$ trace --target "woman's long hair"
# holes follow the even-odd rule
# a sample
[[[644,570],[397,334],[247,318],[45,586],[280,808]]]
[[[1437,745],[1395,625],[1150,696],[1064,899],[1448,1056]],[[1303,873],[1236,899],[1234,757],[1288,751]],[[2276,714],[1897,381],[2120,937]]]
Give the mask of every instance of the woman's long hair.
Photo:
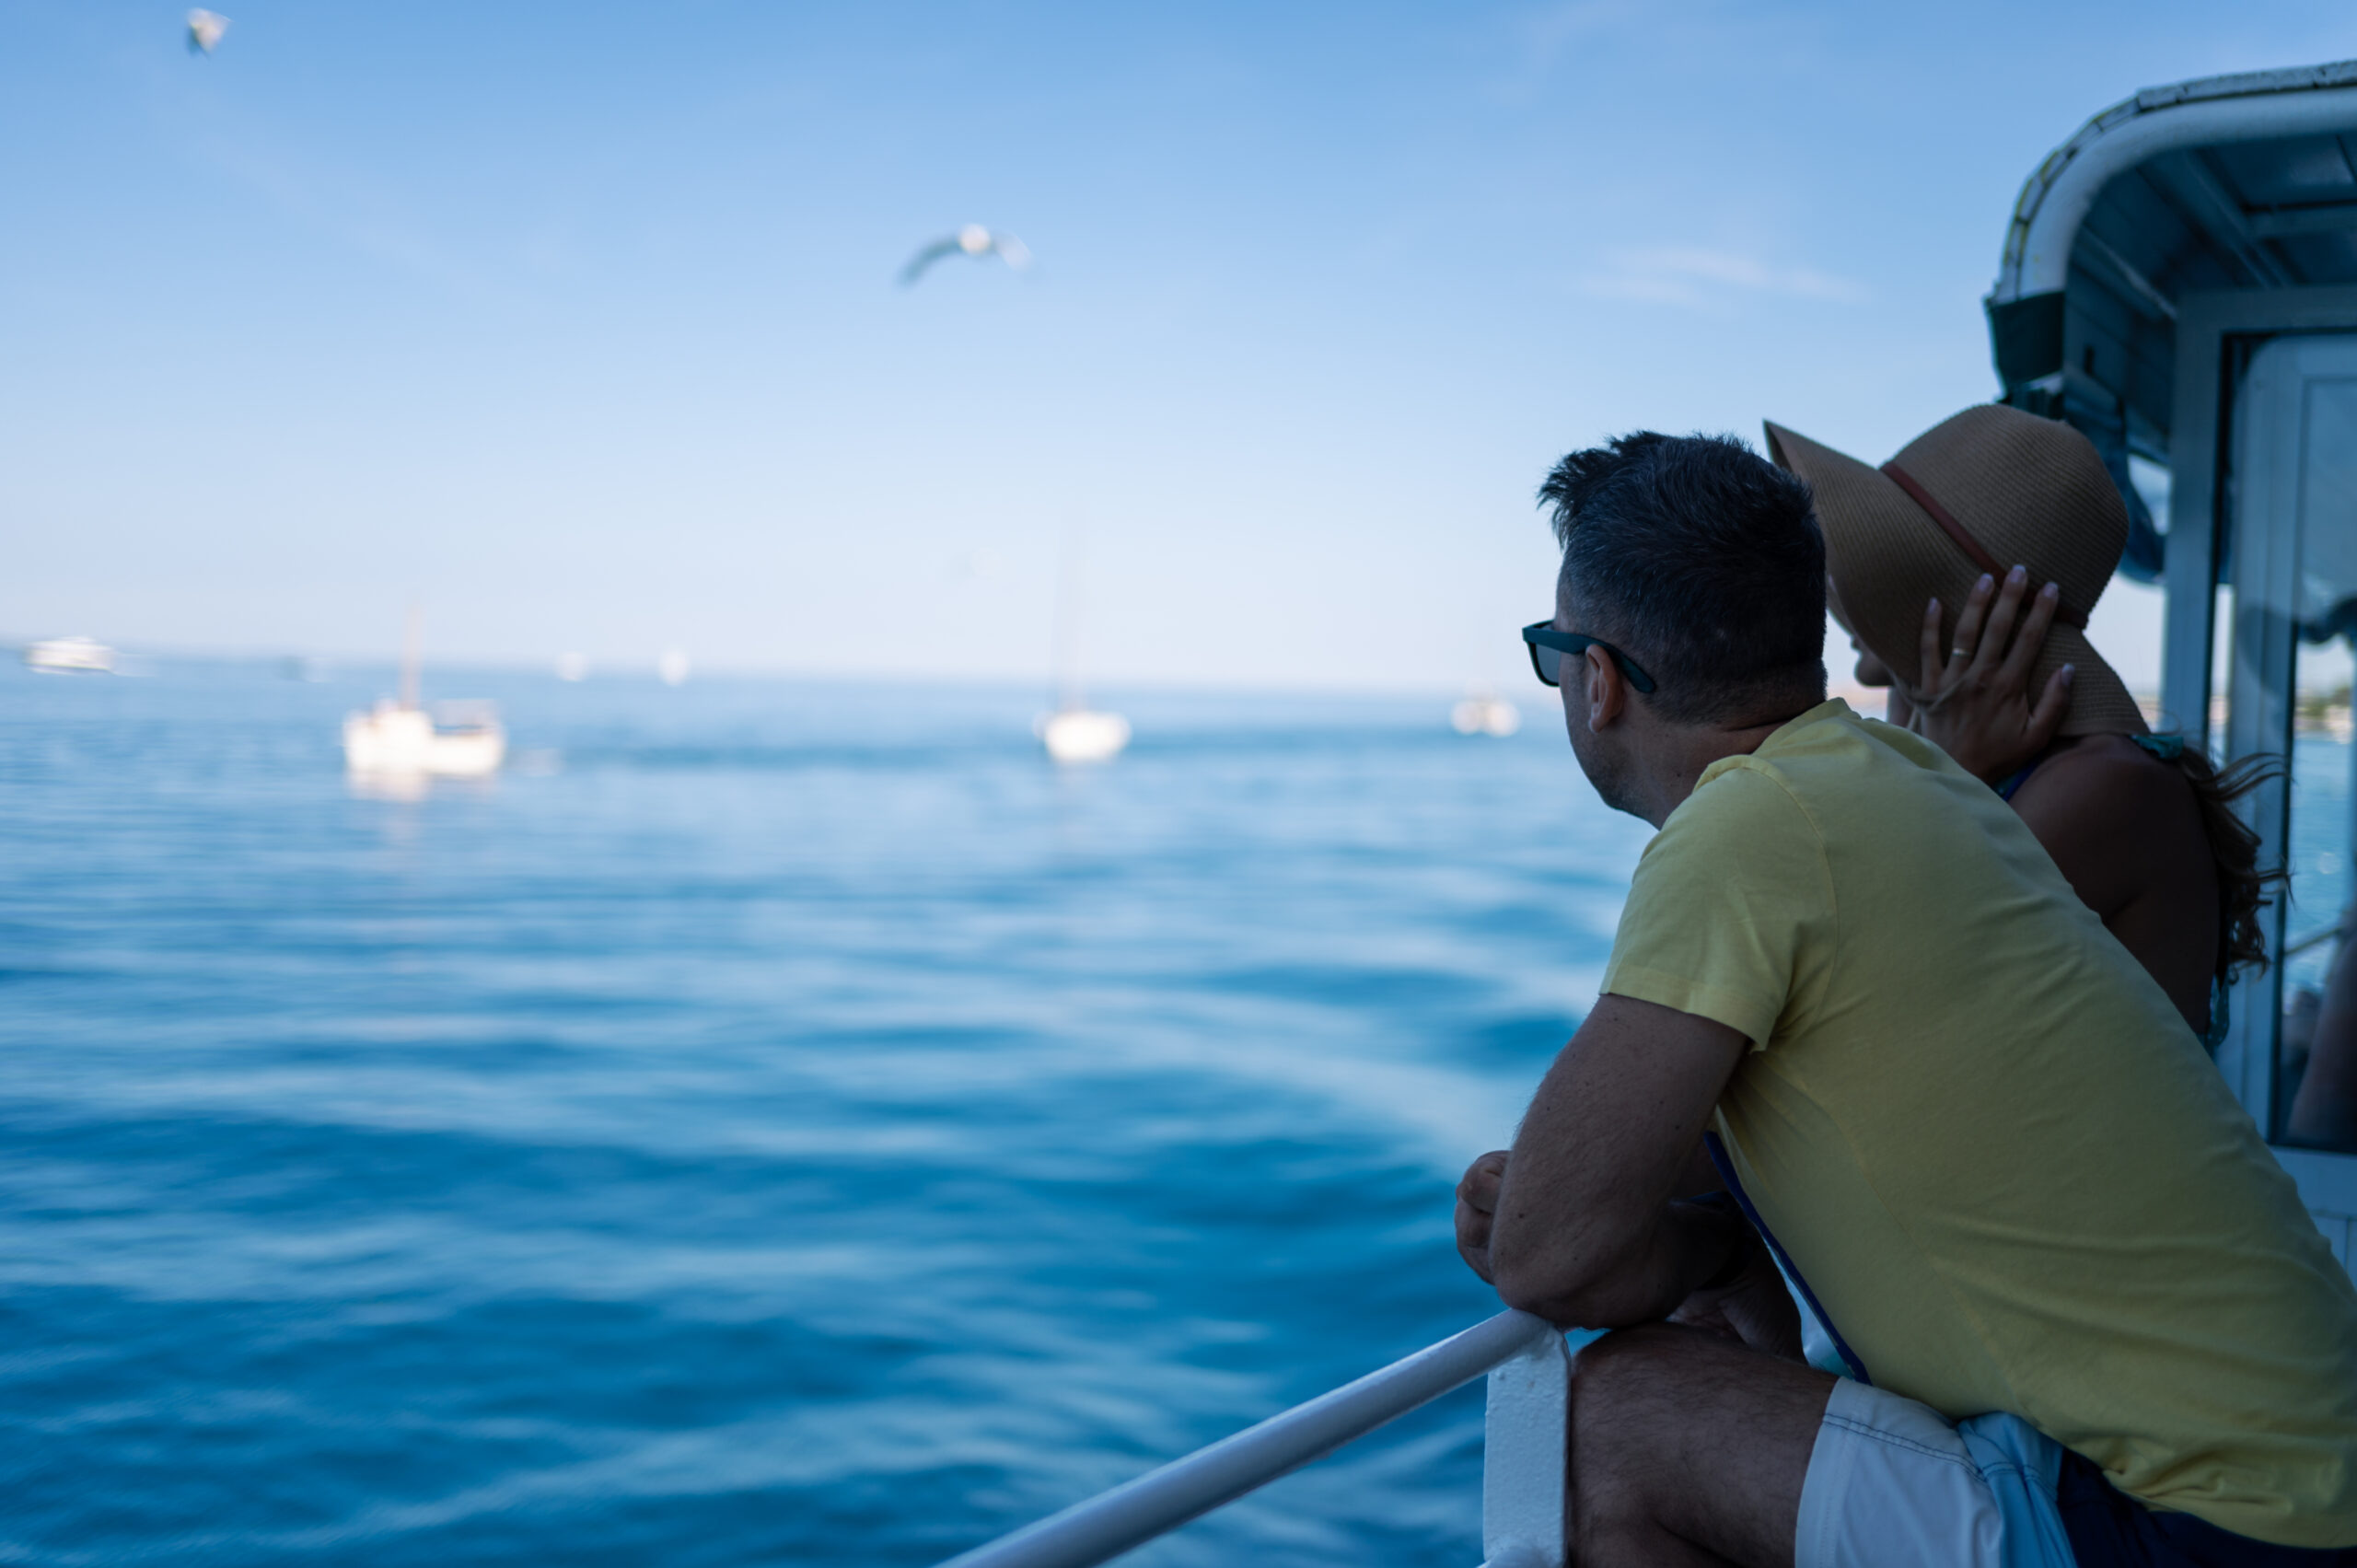
[[[2258,864],[2260,838],[2235,808],[2235,803],[2286,771],[2282,758],[2263,754],[2247,757],[2220,771],[2200,749],[2188,745],[2174,761],[2192,789],[2216,870],[2219,905],[2219,949],[2214,977],[2223,985],[2238,969],[2262,974],[2270,963],[2260,917],[2271,886],[2288,879],[2282,868],[2261,870]]]

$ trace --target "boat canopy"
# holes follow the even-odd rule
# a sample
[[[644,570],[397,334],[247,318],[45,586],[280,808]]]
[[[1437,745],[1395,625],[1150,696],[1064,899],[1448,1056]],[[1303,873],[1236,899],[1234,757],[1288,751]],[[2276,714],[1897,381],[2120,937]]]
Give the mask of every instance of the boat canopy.
[[[2357,285],[2357,60],[2314,66],[2212,77],[2142,91],[2096,116],[2042,163],[2023,188],[2007,231],[1999,279],[1986,304],[2003,401],[2071,423],[2093,439],[2120,485],[2131,517],[2131,538],[2120,570],[2138,580],[2154,581],[2162,574],[2161,533],[2129,474],[2131,454],[2165,465],[2170,456],[2180,304],[2189,293]]]

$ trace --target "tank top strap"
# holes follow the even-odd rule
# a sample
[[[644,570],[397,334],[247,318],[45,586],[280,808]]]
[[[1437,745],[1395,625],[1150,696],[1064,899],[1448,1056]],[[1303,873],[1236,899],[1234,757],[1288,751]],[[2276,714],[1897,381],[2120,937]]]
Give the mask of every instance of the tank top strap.
[[[2027,763],[1997,785],[1997,792],[2003,800],[2010,802],[2020,788],[2050,754],[2050,749],[2039,753]]]

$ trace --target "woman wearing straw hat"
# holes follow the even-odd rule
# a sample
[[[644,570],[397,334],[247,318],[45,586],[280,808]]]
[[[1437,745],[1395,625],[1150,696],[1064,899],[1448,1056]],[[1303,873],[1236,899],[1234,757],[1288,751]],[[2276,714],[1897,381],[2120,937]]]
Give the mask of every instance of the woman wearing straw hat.
[[[2119,678],[2085,638],[2086,617],[2110,578],[2127,538],[2127,511],[2093,445],[2068,425],[1992,403],[1968,409],[1931,429],[1877,469],[1768,422],[1770,456],[1811,484],[1827,546],[1832,610],[1860,651],[1859,681],[1892,687],[1890,719],[1923,734],[2008,798],[2087,905],[2156,979],[2196,1032],[2213,1043],[2224,1031],[2223,985],[2235,967],[2266,963],[2257,913],[2268,877],[2256,871],[2257,838],[2229,806],[2275,765],[2257,759],[2221,775],[2178,736],[2154,736]]]

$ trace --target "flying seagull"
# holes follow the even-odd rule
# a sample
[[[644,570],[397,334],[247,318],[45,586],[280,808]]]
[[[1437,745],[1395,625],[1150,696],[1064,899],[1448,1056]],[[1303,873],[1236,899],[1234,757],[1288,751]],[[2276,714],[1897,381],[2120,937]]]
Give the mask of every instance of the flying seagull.
[[[190,52],[210,55],[230,25],[229,18],[206,9],[198,8],[189,11],[187,17],[187,37]]]
[[[905,266],[899,279],[903,286],[912,285],[937,261],[960,253],[978,260],[995,253],[1012,269],[1019,271],[1028,266],[1031,257],[1028,248],[1013,235],[996,233],[979,224],[969,224],[953,235],[935,241],[921,249]]]

